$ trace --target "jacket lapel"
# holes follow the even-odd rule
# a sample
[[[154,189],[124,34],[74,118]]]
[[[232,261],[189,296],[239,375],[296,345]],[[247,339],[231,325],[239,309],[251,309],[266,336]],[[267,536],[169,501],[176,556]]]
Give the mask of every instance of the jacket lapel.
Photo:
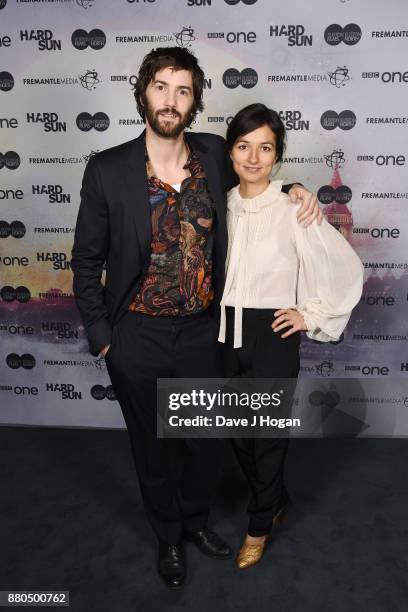
[[[139,137],[134,140],[130,152],[127,162],[122,169],[122,175],[125,188],[127,192],[126,205],[129,211],[129,217],[134,225],[141,251],[143,257],[150,255],[151,231],[151,219],[148,195],[148,188],[145,158],[145,129]]]

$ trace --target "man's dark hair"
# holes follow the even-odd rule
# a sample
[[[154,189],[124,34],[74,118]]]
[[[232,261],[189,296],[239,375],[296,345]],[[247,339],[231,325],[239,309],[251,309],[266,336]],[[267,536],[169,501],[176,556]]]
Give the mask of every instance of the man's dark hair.
[[[226,137],[228,148],[231,151],[237,139],[265,125],[269,126],[276,138],[276,146],[277,162],[281,161],[285,146],[285,127],[277,112],[260,103],[254,103],[243,108],[235,115],[228,127]]]
[[[169,67],[175,70],[187,70],[191,72],[193,85],[193,96],[194,100],[191,113],[190,124],[198,111],[202,111],[204,107],[203,100],[204,73],[193,53],[185,48],[175,47],[158,47],[147,54],[144,58],[140,67],[138,76],[134,91],[134,94],[139,114],[145,122],[146,91],[147,87],[158,71]]]

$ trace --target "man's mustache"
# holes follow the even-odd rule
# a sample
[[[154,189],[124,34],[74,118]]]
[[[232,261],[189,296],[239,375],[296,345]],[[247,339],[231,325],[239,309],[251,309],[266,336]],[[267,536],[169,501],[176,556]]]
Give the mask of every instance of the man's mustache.
[[[181,118],[181,114],[173,108],[169,107],[167,108],[161,109],[157,111],[156,110],[156,115],[158,115],[162,113],[172,113],[176,115],[177,117]]]

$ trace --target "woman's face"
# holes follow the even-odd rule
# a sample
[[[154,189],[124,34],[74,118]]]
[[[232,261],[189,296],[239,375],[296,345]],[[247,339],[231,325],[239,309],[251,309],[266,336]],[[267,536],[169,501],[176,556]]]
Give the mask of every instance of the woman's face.
[[[277,157],[276,148],[276,137],[274,133],[268,125],[263,125],[255,130],[238,138],[235,142],[230,153],[234,169],[241,180],[252,183],[263,183],[267,182]]]

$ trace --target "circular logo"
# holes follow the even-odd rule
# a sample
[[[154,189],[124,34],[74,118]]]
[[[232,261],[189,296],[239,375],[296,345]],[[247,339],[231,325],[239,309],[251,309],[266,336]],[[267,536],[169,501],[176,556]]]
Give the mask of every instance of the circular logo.
[[[241,0],[243,4],[248,5],[252,5],[256,3],[258,1],[256,0]],[[239,0],[223,0],[229,5],[235,5],[239,3],[241,1]]]
[[[247,68],[241,71],[241,85],[246,89],[252,88],[256,85],[258,81],[258,77],[257,73],[254,69],[250,68]]]
[[[88,46],[95,50],[98,50],[104,47],[106,43],[106,36],[102,30],[98,29],[94,29],[89,32],[89,35],[84,29],[79,29],[74,31],[71,37],[71,40],[74,47],[79,50],[85,50]]]
[[[19,368],[21,364],[19,355],[15,353],[12,353],[7,355],[6,360],[7,365],[12,369],[17,369]]]
[[[15,290],[15,296],[19,303],[25,303],[29,301],[31,297],[31,296],[30,292],[28,288],[23,286],[18,286]]]
[[[3,286],[0,292],[1,299],[6,302],[10,302],[14,301],[15,297],[16,297],[14,288],[10,286]]]
[[[76,123],[77,127],[82,131],[88,132],[93,128],[99,132],[104,131],[109,128],[110,122],[109,117],[105,113],[101,112],[96,113],[93,115],[83,112],[85,113],[81,113],[77,116]]]
[[[4,8],[6,6],[7,2],[7,0],[0,0],[0,10]]]
[[[71,37],[71,40],[74,47],[79,50],[82,50],[87,48],[89,44],[89,39],[88,34],[85,30],[81,29],[79,29],[74,31]]]
[[[352,111],[348,110],[343,110],[339,115],[339,125],[340,129],[345,130],[349,130],[353,128],[355,126],[356,122],[356,117],[354,113]]]
[[[106,396],[110,401],[114,401],[116,400],[116,396],[112,385],[108,385],[106,389]]]
[[[99,132],[104,131],[109,128],[110,122],[109,118],[105,113],[101,112],[97,112],[99,113],[95,113],[93,119],[94,123],[93,127]]]
[[[25,235],[26,231],[25,225],[20,221],[14,221],[10,224],[11,226],[11,235],[15,238],[19,239],[23,237]]]
[[[3,71],[1,72],[0,73],[0,90],[3,91],[7,92],[11,90],[14,86],[14,78],[9,72]]]
[[[25,369],[30,369],[34,368],[35,364],[36,364],[35,359],[31,354],[23,354],[20,359],[22,367]]]
[[[254,69],[250,68],[246,68],[240,71],[234,68],[230,68],[225,71],[222,78],[224,84],[227,88],[234,89],[240,85],[246,89],[252,88],[256,85],[258,81],[258,77],[257,73]]]
[[[79,114],[76,119],[76,124],[78,128],[82,131],[89,131],[92,129],[93,125],[93,117],[91,114],[87,113],[84,112]]]
[[[7,153],[3,155],[4,154],[0,153],[0,168],[1,170],[4,166],[7,168],[11,170],[13,170],[19,167],[20,163],[20,158],[18,154],[16,152],[12,151],[8,151]]]
[[[104,399],[106,396],[106,390],[104,386],[102,385],[94,385],[91,389],[91,395],[93,399],[100,400]]]
[[[349,24],[344,27],[343,31],[344,35],[344,40],[343,38],[345,44],[351,46],[356,44],[360,41],[362,34],[361,28],[356,24]]]
[[[322,114],[320,122],[323,128],[327,130],[334,130],[338,125],[338,116],[337,112],[333,110],[329,110]]]
[[[10,225],[7,221],[1,220],[0,221],[0,238],[7,238],[9,237],[11,233],[11,229]]]
[[[332,46],[336,46],[342,42],[350,46],[356,44],[360,41],[362,34],[361,28],[356,24],[347,24],[344,28],[338,24],[332,24],[327,27],[324,33],[324,36],[326,43]]]
[[[317,195],[318,199],[322,204],[326,205],[331,203],[334,201],[339,204],[347,204],[352,198],[352,192],[349,187],[344,185],[340,186],[335,189],[330,185],[323,185],[318,191]]]
[[[240,83],[241,74],[238,70],[234,68],[230,68],[225,71],[222,78],[223,80],[224,85],[228,88],[233,89],[237,87]]]
[[[333,46],[337,45],[341,43],[343,39],[343,27],[338,24],[333,24],[329,26],[325,29],[324,36],[326,43]]]

